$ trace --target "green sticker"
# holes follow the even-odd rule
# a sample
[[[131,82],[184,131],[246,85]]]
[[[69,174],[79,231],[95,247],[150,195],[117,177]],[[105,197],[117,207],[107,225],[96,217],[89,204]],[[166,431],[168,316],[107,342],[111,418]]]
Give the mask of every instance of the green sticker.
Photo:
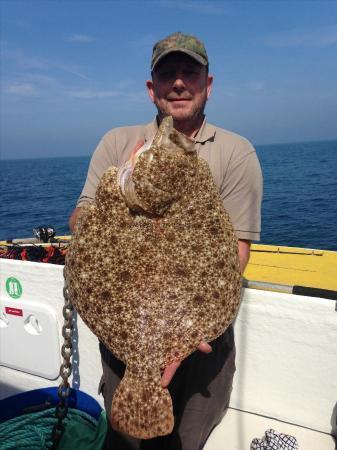
[[[6,290],[9,296],[15,299],[17,299],[21,297],[22,293],[22,286],[18,279],[14,278],[15,277],[11,277],[6,280]]]

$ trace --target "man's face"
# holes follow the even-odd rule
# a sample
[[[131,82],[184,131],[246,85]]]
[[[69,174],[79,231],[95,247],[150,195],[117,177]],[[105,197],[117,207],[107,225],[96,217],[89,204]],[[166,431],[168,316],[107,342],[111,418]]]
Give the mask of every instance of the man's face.
[[[147,86],[150,97],[157,107],[160,118],[171,114],[175,122],[197,122],[203,114],[204,108],[207,100],[211,92],[212,77],[207,74],[206,67],[199,64],[192,58],[180,52],[170,54],[157,64],[153,73],[152,80],[147,81]]]

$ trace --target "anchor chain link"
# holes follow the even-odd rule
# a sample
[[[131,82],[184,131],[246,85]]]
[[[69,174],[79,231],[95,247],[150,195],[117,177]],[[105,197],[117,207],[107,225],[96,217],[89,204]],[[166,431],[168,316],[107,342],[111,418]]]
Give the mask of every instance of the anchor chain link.
[[[72,342],[73,330],[73,325],[72,321],[73,317],[73,306],[70,300],[68,287],[66,284],[63,289],[64,302],[63,313],[64,323],[62,329],[62,334],[64,341],[61,349],[61,353],[63,358],[63,362],[60,367],[60,376],[62,379],[58,389],[58,393],[59,401],[57,405],[55,414],[57,421],[52,430],[52,443],[51,450],[57,449],[65,428],[64,421],[68,412],[68,398],[70,394],[70,385],[68,380],[72,372],[72,366],[71,359],[73,352]]]

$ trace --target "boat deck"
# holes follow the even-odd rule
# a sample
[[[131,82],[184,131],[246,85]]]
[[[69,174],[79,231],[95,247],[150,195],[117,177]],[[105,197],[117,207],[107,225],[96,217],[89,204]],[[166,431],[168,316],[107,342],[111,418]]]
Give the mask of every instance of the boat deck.
[[[337,290],[337,252],[332,251],[308,249],[255,244],[251,246],[251,255],[249,263],[244,274],[245,279],[287,285],[296,285],[317,288],[332,290]]]
[[[300,450],[336,450],[336,442],[333,436],[325,433],[315,431],[307,428],[294,425],[259,415],[246,412],[231,408],[229,408],[221,423],[214,429],[206,443],[203,450],[219,450],[223,449],[234,450],[248,450],[253,439],[256,438],[260,439],[264,437],[267,430],[272,429],[279,434],[286,434],[295,437],[299,445]]]

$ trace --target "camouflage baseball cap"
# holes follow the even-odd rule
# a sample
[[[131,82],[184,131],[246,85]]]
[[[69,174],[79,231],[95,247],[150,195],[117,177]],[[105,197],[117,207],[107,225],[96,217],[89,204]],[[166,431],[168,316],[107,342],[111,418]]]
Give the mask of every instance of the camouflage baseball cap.
[[[203,43],[195,37],[191,35],[184,34],[180,32],[175,32],[177,33],[172,34],[160,41],[159,41],[154,45],[153,50],[151,64],[151,72],[160,60],[167,55],[172,52],[182,52],[190,56],[194,59],[200,64],[205,66],[208,65],[208,58],[206,50]]]

